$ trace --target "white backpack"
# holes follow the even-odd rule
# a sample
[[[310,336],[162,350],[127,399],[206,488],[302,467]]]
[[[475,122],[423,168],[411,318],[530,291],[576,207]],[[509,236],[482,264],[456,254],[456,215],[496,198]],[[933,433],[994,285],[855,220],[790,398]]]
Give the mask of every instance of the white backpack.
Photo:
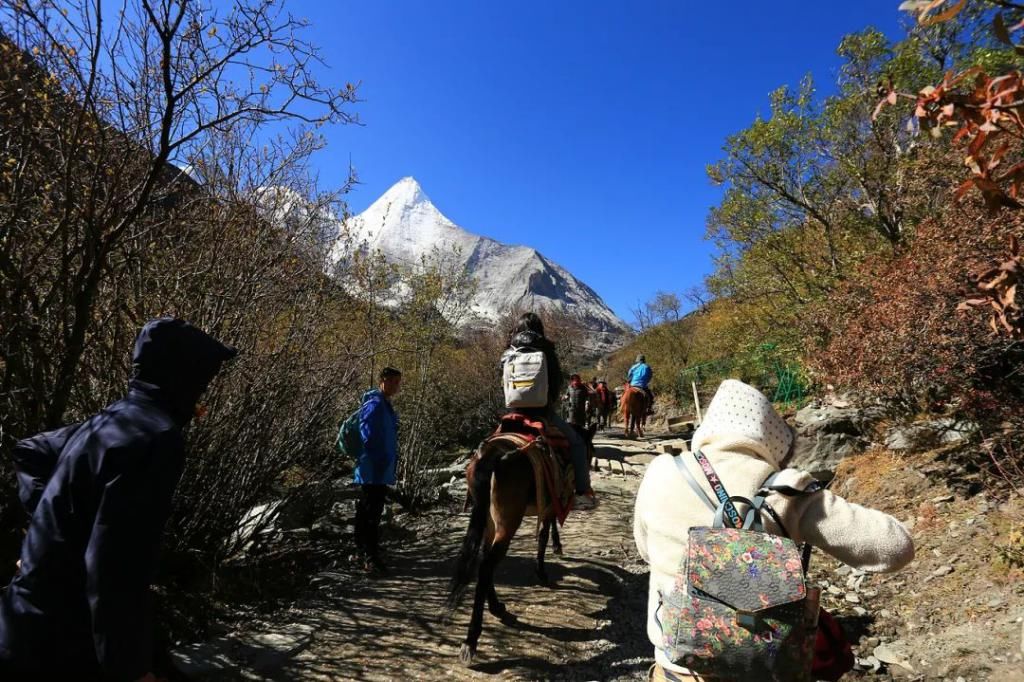
[[[507,350],[502,356],[503,368],[503,385],[506,408],[530,408],[545,407],[548,402],[548,370],[544,353],[527,347],[513,348]]]

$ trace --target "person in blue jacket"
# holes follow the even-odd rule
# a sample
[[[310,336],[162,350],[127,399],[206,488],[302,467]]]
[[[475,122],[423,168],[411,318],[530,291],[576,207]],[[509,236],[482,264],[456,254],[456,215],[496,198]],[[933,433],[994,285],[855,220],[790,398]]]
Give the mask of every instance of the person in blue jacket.
[[[641,389],[646,393],[648,404],[648,414],[653,414],[654,399],[654,395],[650,387],[650,383],[653,376],[653,372],[649,365],[647,365],[643,353],[636,356],[636,363],[627,371],[627,380],[630,386],[636,387]]]
[[[398,454],[398,417],[390,400],[401,391],[402,373],[395,368],[385,367],[379,374],[379,387],[365,393],[362,398],[359,420],[360,435],[363,445],[362,451],[357,460],[354,477],[357,484],[361,485],[361,495],[356,507],[355,530],[357,547],[366,555],[371,569],[378,573],[386,573],[387,569],[380,555],[380,525],[389,486],[395,485]]]
[[[79,425],[22,441],[16,461],[21,499],[32,518],[21,550],[18,573],[0,598],[0,680],[152,680],[152,618],[149,589],[154,576],[162,532],[184,464],[183,429],[192,418],[199,399],[224,362],[235,356],[236,351],[182,320],[164,318],[147,322],[136,340],[133,356],[133,376],[126,396]]]

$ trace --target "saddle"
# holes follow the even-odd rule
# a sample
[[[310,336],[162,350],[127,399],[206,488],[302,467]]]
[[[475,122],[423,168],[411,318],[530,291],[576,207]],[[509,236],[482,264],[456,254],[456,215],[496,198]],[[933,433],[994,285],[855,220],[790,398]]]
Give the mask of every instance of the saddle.
[[[629,385],[624,393],[623,398],[625,399],[632,392],[637,392],[648,406],[651,401],[651,397],[654,393],[648,393],[649,389],[638,386]]]
[[[542,419],[528,417],[518,413],[510,413],[503,416],[495,431],[485,442],[501,439],[509,440],[522,450],[530,461],[534,472],[537,495],[536,510],[538,522],[552,513],[559,524],[563,524],[571,508],[574,497],[574,469],[569,451],[569,440],[559,428]],[[529,447],[535,444],[541,447]]]

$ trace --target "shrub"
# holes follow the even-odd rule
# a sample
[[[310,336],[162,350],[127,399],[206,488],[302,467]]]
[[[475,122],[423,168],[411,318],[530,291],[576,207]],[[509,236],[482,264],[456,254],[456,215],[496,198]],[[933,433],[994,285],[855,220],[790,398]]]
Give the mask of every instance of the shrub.
[[[1019,377],[1024,359],[1024,343],[991,333],[985,312],[976,310],[957,311],[972,288],[973,277],[1000,260],[1010,235],[1021,233],[1022,221],[1015,213],[986,218],[981,206],[974,204],[922,224],[915,239],[903,254],[894,259],[870,259],[818,312],[819,326],[834,330],[819,353],[811,353],[810,362],[819,375],[832,383],[885,396],[901,398],[924,408],[954,407],[965,414],[986,421],[997,420],[1024,407],[1024,389]]]

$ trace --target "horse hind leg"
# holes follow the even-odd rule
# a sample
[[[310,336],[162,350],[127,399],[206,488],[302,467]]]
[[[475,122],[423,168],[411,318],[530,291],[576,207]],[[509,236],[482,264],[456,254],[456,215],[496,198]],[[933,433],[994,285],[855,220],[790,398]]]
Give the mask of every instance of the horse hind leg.
[[[467,636],[461,648],[459,656],[462,665],[470,665],[474,659],[477,651],[479,639],[482,633],[484,604],[486,600],[489,610],[493,613],[498,611],[507,615],[505,608],[498,600],[494,587],[493,578],[495,566],[506,554],[511,538],[504,538],[496,541],[487,551],[480,565],[471,618]]]
[[[479,567],[472,614],[466,638],[461,648],[459,656],[461,663],[467,666],[471,664],[476,655],[479,639],[482,632],[484,603],[487,602],[491,612],[496,614],[507,613],[498,599],[494,586],[494,573],[496,565],[505,557],[512,539],[521,524],[527,505],[526,494],[532,475],[532,468],[524,457],[503,468],[496,471],[491,500],[491,514],[494,529],[493,540],[487,548]]]
[[[493,554],[491,568],[488,583],[487,601],[488,611],[496,617],[503,620],[510,615],[506,607],[502,604],[497,595],[494,583],[493,576],[494,567],[506,556],[510,541],[510,539],[498,544],[496,544],[492,550]]]
[[[563,556],[563,547],[561,541],[557,522],[552,521],[551,525],[553,548],[553,553],[558,556]]]
[[[547,585],[549,581],[544,562],[546,550],[552,526],[552,520],[545,520],[542,524],[538,537],[536,563],[536,574],[539,581],[542,585]]]
[[[485,540],[482,559],[477,570],[477,581],[475,587],[471,617],[466,639],[462,645],[459,654],[460,663],[467,666],[471,664],[476,654],[478,640],[482,631],[483,607],[485,599],[489,598],[489,586],[486,577],[485,567],[489,564],[494,537],[494,529],[489,522]],[[494,589],[491,584],[490,589]]]

